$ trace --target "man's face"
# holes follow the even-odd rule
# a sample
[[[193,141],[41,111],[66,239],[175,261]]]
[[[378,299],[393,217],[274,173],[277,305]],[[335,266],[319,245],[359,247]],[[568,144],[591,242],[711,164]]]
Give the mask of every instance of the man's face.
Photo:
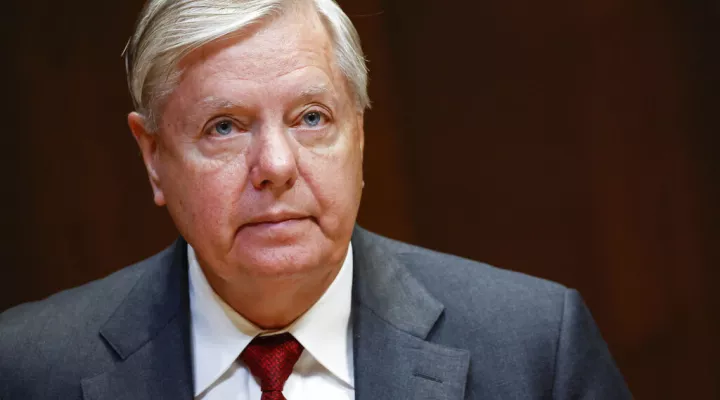
[[[361,195],[363,135],[362,112],[357,109],[348,85],[336,64],[331,41],[319,17],[311,9],[286,14],[242,35],[216,41],[194,52],[182,62],[183,76],[161,111],[159,133],[154,136],[135,133],[143,152],[155,193],[155,203],[166,205],[180,232],[195,249],[202,265],[218,278],[228,281],[247,276],[290,276],[339,266],[344,258],[357,214]]]

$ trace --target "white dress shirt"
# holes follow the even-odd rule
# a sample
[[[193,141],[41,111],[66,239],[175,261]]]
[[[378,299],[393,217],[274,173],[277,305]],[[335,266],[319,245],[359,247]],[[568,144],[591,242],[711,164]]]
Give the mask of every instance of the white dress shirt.
[[[260,400],[262,393],[258,382],[238,357],[256,335],[289,332],[303,345],[304,350],[286,383],[283,392],[287,400],[354,400],[354,388],[352,329],[350,320],[353,259],[351,245],[339,273],[323,295],[307,312],[285,329],[275,332],[264,331],[237,313],[214,292],[199,265],[193,247],[188,247],[192,348],[194,383],[194,398],[200,400]]]

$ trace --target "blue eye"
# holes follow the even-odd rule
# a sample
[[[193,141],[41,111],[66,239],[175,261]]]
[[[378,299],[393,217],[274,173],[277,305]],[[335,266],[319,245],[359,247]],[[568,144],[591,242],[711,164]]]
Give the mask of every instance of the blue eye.
[[[217,123],[216,123],[214,128],[216,133],[222,136],[226,136],[232,133],[233,129],[233,123],[228,120],[224,120]]]
[[[321,113],[314,111],[307,113],[303,116],[303,120],[307,125],[311,127],[315,127],[322,123],[323,117],[324,117]]]

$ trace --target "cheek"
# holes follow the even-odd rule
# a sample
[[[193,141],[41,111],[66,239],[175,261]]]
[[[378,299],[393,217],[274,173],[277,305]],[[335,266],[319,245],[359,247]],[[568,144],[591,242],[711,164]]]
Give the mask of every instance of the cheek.
[[[351,139],[335,145],[331,150],[320,153],[306,152],[301,154],[300,163],[301,174],[305,179],[320,207],[320,212],[319,220],[321,227],[329,236],[346,235],[352,230],[359,206],[362,181],[362,156],[358,140]]]
[[[196,242],[204,237],[208,238],[213,237],[216,242],[218,237],[226,236],[227,231],[232,229],[233,215],[242,187],[245,183],[247,176],[244,159],[239,158],[230,162],[211,160],[191,155],[181,158],[177,158],[165,168],[164,180],[168,185],[166,196],[168,210],[183,236]]]

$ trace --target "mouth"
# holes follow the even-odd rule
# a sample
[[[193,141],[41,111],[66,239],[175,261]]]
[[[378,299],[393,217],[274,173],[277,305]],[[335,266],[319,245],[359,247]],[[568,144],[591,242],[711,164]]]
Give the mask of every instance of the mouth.
[[[243,225],[244,228],[255,227],[267,227],[276,226],[287,225],[309,219],[309,217],[305,217],[301,218],[295,218],[279,220],[268,221],[264,221],[249,223]]]
[[[266,227],[288,225],[298,222],[311,219],[312,217],[295,213],[277,213],[275,214],[270,214],[258,216],[253,218],[242,226],[240,228],[253,227]]]
[[[235,234],[237,239],[245,245],[276,246],[280,245],[284,246],[304,240],[313,230],[317,222],[315,218],[306,214],[292,213],[275,213],[255,216],[239,227]]]

